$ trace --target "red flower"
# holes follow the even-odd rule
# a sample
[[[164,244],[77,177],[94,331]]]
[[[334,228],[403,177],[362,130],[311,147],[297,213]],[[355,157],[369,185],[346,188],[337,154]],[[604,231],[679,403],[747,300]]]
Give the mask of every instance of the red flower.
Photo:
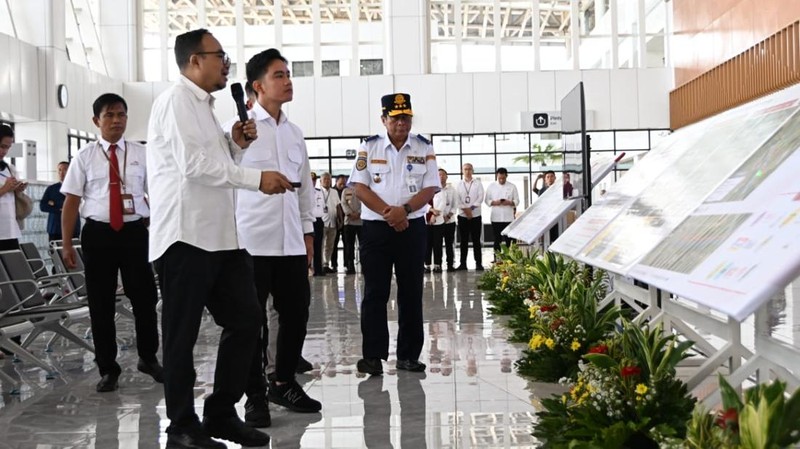
[[[541,306],[540,311],[545,312],[549,312],[553,310],[557,309],[557,305],[553,304],[554,305],[547,305]]]
[[[729,408],[724,412],[719,415],[716,420],[716,423],[719,427],[736,432],[738,431],[738,411],[734,408]]]
[[[550,325],[551,330],[556,330],[564,323],[564,319],[562,318],[560,318],[556,320]]]
[[[626,366],[621,369],[620,374],[624,377],[628,377],[641,374],[641,370],[639,367],[635,366]]]
[[[593,354],[591,353],[602,354],[607,354],[608,350],[608,346],[604,345],[605,344],[600,344],[600,345],[592,347],[589,349],[588,353]]]

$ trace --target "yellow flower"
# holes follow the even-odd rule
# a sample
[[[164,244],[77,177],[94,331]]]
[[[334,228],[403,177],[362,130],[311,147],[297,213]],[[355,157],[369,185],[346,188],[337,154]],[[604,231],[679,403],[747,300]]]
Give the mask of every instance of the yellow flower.
[[[536,314],[540,308],[540,306],[536,305],[529,307],[530,318],[534,318],[536,315]]]
[[[568,399],[566,395],[567,394],[562,394],[562,402],[563,404],[567,404]]]
[[[509,281],[509,275],[508,277],[507,275],[503,277],[501,281],[501,290],[505,290],[507,285]]]
[[[635,391],[637,395],[644,395],[648,391],[648,387],[644,384],[640,383],[641,384],[637,384]]]
[[[538,334],[534,334],[529,342],[529,348],[533,350],[537,350],[545,341],[544,337]]]
[[[577,351],[579,348],[580,350],[581,345],[577,340],[573,340],[573,341],[571,344],[571,350],[573,351]]]
[[[553,349],[555,345],[555,341],[551,338],[547,338],[544,343],[549,349]]]

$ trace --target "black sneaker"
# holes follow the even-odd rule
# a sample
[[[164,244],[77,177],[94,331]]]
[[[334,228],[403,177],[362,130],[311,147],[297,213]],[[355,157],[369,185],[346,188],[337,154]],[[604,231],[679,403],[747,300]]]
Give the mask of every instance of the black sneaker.
[[[279,386],[276,382],[270,382],[268,397],[269,401],[275,404],[283,406],[295,412],[302,413],[315,413],[321,411],[321,403],[309,397],[296,381],[293,381]]]
[[[357,363],[357,370],[362,373],[373,375],[383,375],[382,364],[381,359],[377,358],[362,358]]]
[[[313,365],[307,360],[301,356],[300,356],[295,372],[298,374],[302,374],[307,372],[313,370]]]
[[[246,447],[266,446],[270,441],[270,436],[264,433],[249,427],[236,416],[225,418],[218,418],[204,417],[203,422],[203,426],[205,430],[211,437],[228,440]]]
[[[167,440],[166,449],[225,449],[228,447],[223,443],[213,440],[199,423],[196,426],[167,434]]]
[[[417,360],[398,360],[396,366],[397,370],[403,370],[413,372],[424,372],[426,368],[425,364],[420,362]]]
[[[245,404],[245,424],[250,427],[259,428],[271,427],[271,417],[267,399],[265,395],[255,395],[252,399],[249,396]]]

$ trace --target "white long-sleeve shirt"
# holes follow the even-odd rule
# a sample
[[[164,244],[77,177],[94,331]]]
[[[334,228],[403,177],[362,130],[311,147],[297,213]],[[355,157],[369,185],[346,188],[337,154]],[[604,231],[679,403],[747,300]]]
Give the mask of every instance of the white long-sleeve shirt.
[[[484,189],[480,180],[473,178],[472,181],[468,182],[464,180],[460,181],[456,188],[456,193],[458,201],[458,216],[466,217],[463,208],[471,208],[473,217],[481,216],[481,208],[484,197]]]
[[[506,223],[511,223],[514,219],[514,211],[520,202],[517,188],[514,184],[507,182],[501,185],[499,182],[494,182],[487,187],[485,197],[485,204],[491,208],[490,218],[491,222]],[[507,200],[505,204],[492,206],[492,202],[501,199]]]
[[[236,202],[236,218],[238,235],[241,246],[254,256],[294,256],[307,254],[303,234],[313,232],[314,189],[307,175],[311,172],[305,141],[301,130],[281,112],[278,122],[257,102],[252,109],[258,136],[242,157],[241,166],[253,168],[263,171],[278,171],[288,178],[290,182],[301,182],[301,187],[281,195],[265,195],[258,191],[238,190]]]
[[[151,214],[149,260],[156,260],[174,243],[180,241],[207,251],[240,249],[236,229],[234,192],[236,188],[258,190],[261,177],[260,170],[237,166],[236,160],[241,158],[243,151],[221,128],[213,112],[214,97],[182,75],[178,81],[160,95],[153,104],[148,127],[148,144],[147,167]]]
[[[456,222],[457,212],[457,201],[455,191],[451,185],[448,184],[436,193],[433,199],[433,208],[440,213],[433,216],[433,225],[439,225]],[[447,220],[445,219],[449,214],[450,218]]]

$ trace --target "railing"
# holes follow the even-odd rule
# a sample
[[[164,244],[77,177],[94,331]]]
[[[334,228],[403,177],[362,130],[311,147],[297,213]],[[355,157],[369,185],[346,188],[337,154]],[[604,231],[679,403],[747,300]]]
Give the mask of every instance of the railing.
[[[800,82],[800,21],[797,21],[742,53],[675,89],[670,94],[670,125],[673,130],[685,126],[752,100]]]

